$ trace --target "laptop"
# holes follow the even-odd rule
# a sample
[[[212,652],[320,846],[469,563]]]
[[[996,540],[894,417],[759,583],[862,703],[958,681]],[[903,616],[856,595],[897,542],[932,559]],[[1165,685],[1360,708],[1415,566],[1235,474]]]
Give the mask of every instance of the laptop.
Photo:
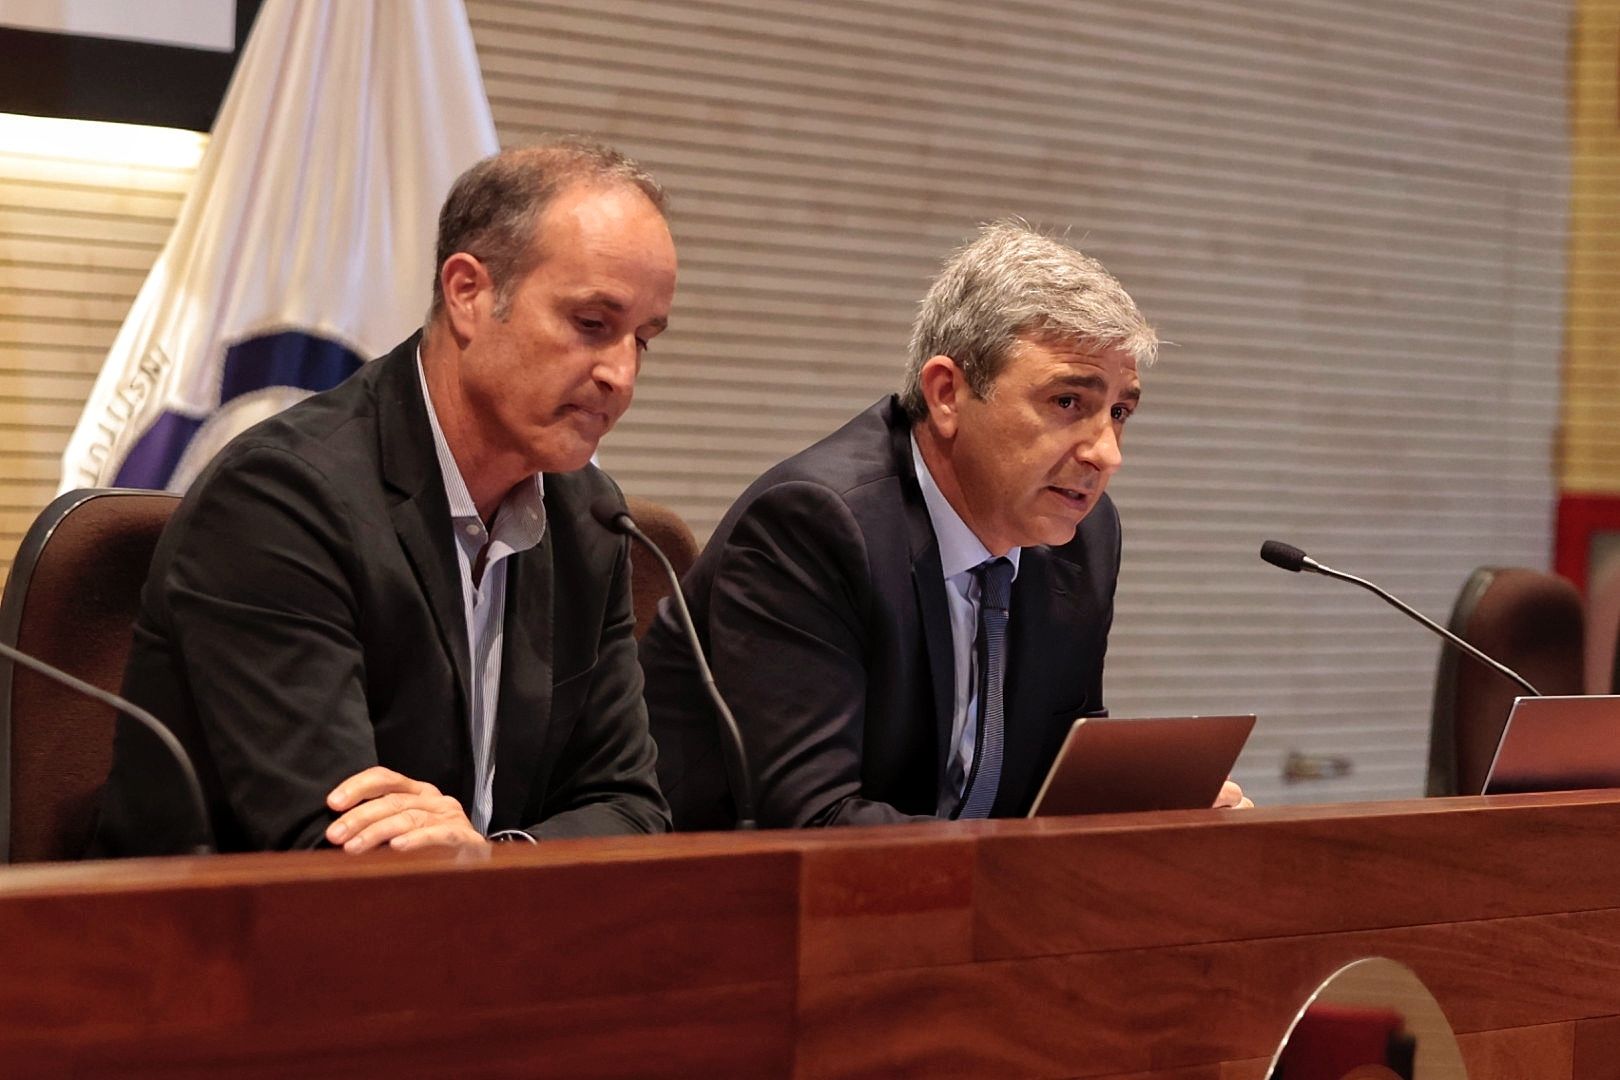
[[[1255,724],[1255,714],[1133,719],[1083,717],[1075,720],[1029,812],[1029,817],[1211,807]]]
[[[1517,697],[1509,715],[1484,785],[1483,794],[1499,794],[1607,788],[1620,788],[1620,695]]]

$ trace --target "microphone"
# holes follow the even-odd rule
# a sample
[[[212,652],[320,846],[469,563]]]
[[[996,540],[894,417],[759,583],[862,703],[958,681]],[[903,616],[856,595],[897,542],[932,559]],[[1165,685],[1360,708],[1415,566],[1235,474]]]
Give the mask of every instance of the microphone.
[[[653,553],[668,577],[672,590],[670,596],[690,646],[703,684],[721,721],[722,745],[726,752],[726,768],[732,793],[738,809],[737,830],[755,829],[754,801],[743,741],[737,722],[718,690],[674,568],[664,553],[637,525],[627,509],[611,496],[603,495],[593,500],[589,510],[597,522],[610,531],[633,538]]]
[[[205,855],[214,853],[213,838],[205,803],[198,778],[186,752],[170,729],[152,714],[128,701],[63,671],[0,641],[0,656],[127,715],[142,725],[155,737],[173,759],[182,778],[195,819],[197,838],[187,853]]]
[[[1520,686],[1531,696],[1544,696],[1534,686],[1516,672],[1494,659],[1378,586],[1366,580],[1332,568],[1309,558],[1301,548],[1275,540],[1267,540],[1261,545],[1260,556],[1266,562],[1292,572],[1306,571],[1349,582],[1370,591],[1469,655]]]

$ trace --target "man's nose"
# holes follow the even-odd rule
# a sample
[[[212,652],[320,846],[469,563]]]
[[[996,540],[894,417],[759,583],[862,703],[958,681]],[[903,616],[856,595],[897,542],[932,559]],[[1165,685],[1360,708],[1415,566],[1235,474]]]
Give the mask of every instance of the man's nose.
[[[640,363],[640,347],[633,333],[612,344],[598,355],[594,376],[605,391],[616,394],[629,394],[633,390]]]
[[[1090,440],[1080,448],[1079,458],[1099,470],[1106,478],[1118,469],[1122,462],[1122,449],[1118,431],[1111,417],[1105,416],[1102,421],[1100,430],[1094,438]]]

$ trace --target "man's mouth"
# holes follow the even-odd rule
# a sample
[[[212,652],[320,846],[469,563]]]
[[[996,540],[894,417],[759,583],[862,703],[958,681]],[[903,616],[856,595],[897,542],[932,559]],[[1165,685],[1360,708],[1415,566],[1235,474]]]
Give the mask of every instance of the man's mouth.
[[[610,427],[612,422],[608,414],[604,411],[588,408],[583,405],[566,405],[566,411],[574,413],[598,425],[605,430]]]
[[[1090,490],[1069,488],[1051,484],[1048,489],[1054,492],[1067,502],[1077,509],[1083,509],[1088,506],[1093,496]]]

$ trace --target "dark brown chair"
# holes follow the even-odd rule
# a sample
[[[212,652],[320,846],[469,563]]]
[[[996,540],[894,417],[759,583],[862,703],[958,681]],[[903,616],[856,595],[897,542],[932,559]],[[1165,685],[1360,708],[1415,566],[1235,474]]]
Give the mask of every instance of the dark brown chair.
[[[699,548],[692,531],[674,511],[658,503],[629,496],[626,500],[628,510],[644,533],[663,550],[679,575],[683,577],[697,557]],[[653,556],[638,544],[631,542],[632,587],[636,620],[635,636],[639,640],[648,628],[656,613],[658,603],[671,592],[666,574]]]
[[[1613,664],[1610,676],[1609,689],[1609,693],[1620,692],[1620,638],[1617,638],[1616,647]]]
[[[1620,559],[1613,559],[1589,577],[1586,593],[1587,613],[1586,629],[1587,633],[1587,692],[1594,694],[1612,694],[1620,685],[1615,676],[1620,675]]]
[[[0,601],[0,640],[98,686],[117,693],[122,680],[140,595],[157,540],[180,498],[151,491],[89,489],[58,496],[40,515],[23,538]],[[0,862],[76,859],[88,843],[98,793],[110,766],[115,716],[113,710],[27,670],[0,660],[0,854]]]
[[[1450,619],[1449,629],[1490,656],[1517,671],[1545,695],[1577,695],[1584,692],[1584,616],[1581,598],[1571,582],[1555,575],[1524,568],[1479,567],[1461,589]],[[1449,646],[1443,646],[1438,667],[1432,719],[1427,788],[1428,795],[1480,794],[1513,700],[1524,692],[1514,683]]]

